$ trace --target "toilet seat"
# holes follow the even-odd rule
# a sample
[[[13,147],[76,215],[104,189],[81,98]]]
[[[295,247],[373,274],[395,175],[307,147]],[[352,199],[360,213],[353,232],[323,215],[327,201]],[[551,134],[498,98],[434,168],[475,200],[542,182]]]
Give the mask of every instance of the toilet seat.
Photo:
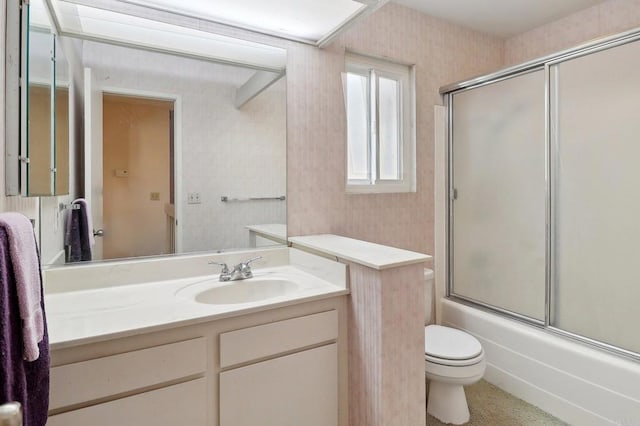
[[[484,353],[482,352],[481,354],[473,358],[468,359],[464,360],[455,360],[443,358],[435,357],[429,354],[425,354],[425,361],[446,366],[457,367],[461,367],[468,366],[476,364],[480,362],[484,359]]]
[[[436,325],[430,325],[425,327],[425,360],[439,364],[451,366],[464,366],[476,364],[482,360],[484,355],[480,342],[473,336],[463,331],[453,328]]]

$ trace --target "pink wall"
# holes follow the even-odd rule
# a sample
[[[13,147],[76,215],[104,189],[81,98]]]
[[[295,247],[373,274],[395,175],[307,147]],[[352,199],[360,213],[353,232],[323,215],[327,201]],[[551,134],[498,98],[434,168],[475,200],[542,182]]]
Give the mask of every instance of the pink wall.
[[[288,232],[291,236],[321,233],[331,233],[433,254],[433,105],[442,103],[438,91],[441,85],[499,68],[503,62],[503,41],[447,23],[393,3],[388,3],[374,14],[356,24],[331,45],[323,49],[296,44],[288,45],[287,91],[288,105],[287,117],[288,135]],[[416,65],[417,105],[417,192],[401,194],[345,194],[345,129],[341,74],[344,69],[344,48],[371,55],[388,57],[395,60]]]
[[[559,20],[508,39],[505,43],[505,67],[550,54],[602,37],[640,27],[640,0],[610,0]]]

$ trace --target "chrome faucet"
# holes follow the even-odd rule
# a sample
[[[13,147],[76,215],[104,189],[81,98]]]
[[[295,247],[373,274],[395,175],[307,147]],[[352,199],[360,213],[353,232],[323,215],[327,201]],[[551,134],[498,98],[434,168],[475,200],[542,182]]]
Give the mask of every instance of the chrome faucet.
[[[242,262],[234,266],[233,270],[231,271],[226,263],[220,263],[211,261],[209,264],[214,264],[222,266],[220,274],[219,280],[224,282],[227,281],[242,280],[247,279],[253,277],[252,271],[249,263],[262,258],[262,255]]]

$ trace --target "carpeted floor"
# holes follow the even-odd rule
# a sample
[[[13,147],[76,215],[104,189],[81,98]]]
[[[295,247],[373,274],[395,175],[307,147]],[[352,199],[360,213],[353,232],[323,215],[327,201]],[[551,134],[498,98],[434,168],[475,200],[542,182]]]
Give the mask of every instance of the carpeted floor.
[[[471,418],[466,425],[473,426],[548,426],[567,425],[565,423],[538,408],[527,403],[485,381],[481,381],[473,385],[465,387]],[[444,424],[431,416],[427,415],[427,426],[439,426]]]

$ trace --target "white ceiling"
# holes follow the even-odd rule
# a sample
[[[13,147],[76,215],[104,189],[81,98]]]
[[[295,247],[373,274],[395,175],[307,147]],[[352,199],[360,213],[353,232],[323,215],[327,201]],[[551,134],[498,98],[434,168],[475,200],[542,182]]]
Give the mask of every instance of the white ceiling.
[[[600,3],[606,0],[392,0],[395,2],[412,8],[433,16],[473,29],[500,37],[507,38],[524,32]]]
[[[127,2],[205,19],[268,33],[315,43],[368,7],[358,0],[217,0],[120,0]]]
[[[57,0],[50,0],[62,35],[100,41],[202,59],[207,59],[277,72],[281,72],[286,67],[286,53],[285,49],[211,33],[115,12]],[[45,7],[41,0],[31,0],[30,11],[38,17]]]

